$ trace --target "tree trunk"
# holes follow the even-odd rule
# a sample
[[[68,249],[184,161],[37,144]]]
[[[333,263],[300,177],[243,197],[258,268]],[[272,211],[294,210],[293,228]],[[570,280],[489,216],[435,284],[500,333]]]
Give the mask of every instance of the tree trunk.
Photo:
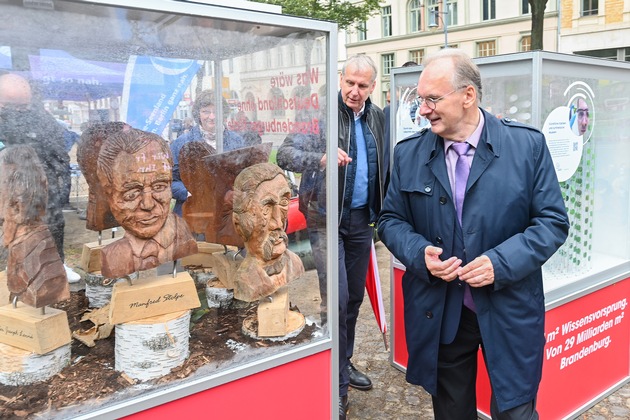
[[[530,5],[531,11],[532,20],[531,35],[531,50],[543,50],[543,39],[544,19],[545,7],[548,0],[528,0]]]

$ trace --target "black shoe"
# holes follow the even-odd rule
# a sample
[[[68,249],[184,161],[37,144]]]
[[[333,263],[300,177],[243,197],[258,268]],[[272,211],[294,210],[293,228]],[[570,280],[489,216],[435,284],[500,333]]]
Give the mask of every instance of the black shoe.
[[[366,391],[372,389],[372,383],[368,376],[363,373],[359,371],[354,367],[351,362],[348,367],[349,375],[349,385],[355,389],[362,390]]]
[[[346,420],[347,414],[349,410],[349,402],[347,394],[346,396],[339,397],[339,420]]]

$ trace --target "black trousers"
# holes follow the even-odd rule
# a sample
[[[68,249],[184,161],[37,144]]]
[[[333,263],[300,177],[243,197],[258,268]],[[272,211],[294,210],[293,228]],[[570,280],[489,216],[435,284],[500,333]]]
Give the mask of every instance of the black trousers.
[[[462,314],[457,335],[452,343],[440,345],[438,357],[438,386],[437,395],[432,397],[435,420],[477,420],[476,397],[477,356],[479,348],[483,346],[476,314],[466,307],[462,307]],[[538,420],[538,414],[535,407],[535,400],[499,413],[493,393],[491,399],[491,415],[493,420]]]

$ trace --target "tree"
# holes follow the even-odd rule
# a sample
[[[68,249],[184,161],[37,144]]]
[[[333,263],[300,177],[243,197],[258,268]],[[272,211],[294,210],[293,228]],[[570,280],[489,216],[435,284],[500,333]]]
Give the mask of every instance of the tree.
[[[531,34],[531,50],[543,50],[543,40],[544,22],[544,18],[545,8],[548,0],[528,0],[531,10],[532,21]]]
[[[283,14],[326,20],[336,22],[339,29],[348,29],[360,22],[366,21],[369,17],[380,11],[380,7],[379,0],[368,0],[358,3],[352,3],[349,1],[339,0],[254,0],[258,2],[282,6]]]

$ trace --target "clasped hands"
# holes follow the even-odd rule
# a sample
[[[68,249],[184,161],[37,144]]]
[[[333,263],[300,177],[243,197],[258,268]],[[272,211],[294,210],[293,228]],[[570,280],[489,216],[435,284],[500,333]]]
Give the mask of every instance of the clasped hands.
[[[439,258],[443,251],[441,248],[433,246],[427,246],[425,250],[425,263],[427,268],[432,275],[445,281],[449,282],[458,278],[467,283],[472,287],[480,287],[492,284],[494,283],[494,270],[491,260],[485,255],[481,255],[462,267],[462,260],[454,256],[444,261]]]

